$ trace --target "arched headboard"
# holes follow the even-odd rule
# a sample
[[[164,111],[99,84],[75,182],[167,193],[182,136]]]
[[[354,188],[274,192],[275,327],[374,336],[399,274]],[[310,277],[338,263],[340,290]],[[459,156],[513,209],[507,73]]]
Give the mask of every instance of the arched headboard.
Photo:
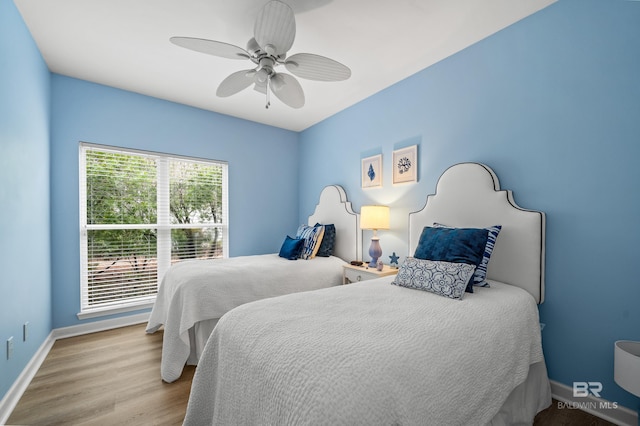
[[[515,204],[511,190],[501,190],[498,178],[490,167],[479,163],[461,163],[449,167],[438,180],[435,194],[429,195],[423,209],[409,214],[409,254],[413,256],[423,228],[436,222],[455,227],[470,227],[481,228],[502,224],[487,270],[487,279],[494,280],[521,287],[532,294],[538,303],[544,302],[545,280],[545,214],[540,211],[524,209]]]
[[[359,215],[353,211],[351,204],[347,199],[346,193],[342,187],[338,185],[328,185],[322,191],[314,212],[308,219],[308,225],[313,225],[317,223],[326,224],[334,224],[336,229],[336,239],[334,255],[348,262],[359,259],[362,248],[362,231],[359,226]]]

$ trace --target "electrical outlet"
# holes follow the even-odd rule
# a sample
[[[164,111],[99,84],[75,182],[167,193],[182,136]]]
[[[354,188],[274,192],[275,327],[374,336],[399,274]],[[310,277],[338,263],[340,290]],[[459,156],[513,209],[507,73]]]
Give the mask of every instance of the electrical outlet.
[[[13,336],[7,340],[7,359],[11,359],[13,355]]]
[[[28,338],[29,327],[29,323],[28,321],[24,323],[23,328],[23,341],[26,342]]]

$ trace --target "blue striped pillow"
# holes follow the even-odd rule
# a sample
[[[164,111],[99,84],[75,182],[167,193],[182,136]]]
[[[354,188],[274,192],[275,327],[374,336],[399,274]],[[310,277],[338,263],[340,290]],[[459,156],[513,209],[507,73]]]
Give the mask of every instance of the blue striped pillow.
[[[307,260],[315,257],[320,246],[324,232],[324,225],[312,226],[302,224],[298,229],[296,234],[296,238],[304,239],[304,243],[300,258]]]
[[[487,267],[495,245],[498,235],[501,230],[501,225],[494,225],[494,226],[483,228],[488,231],[487,242],[485,246],[483,257],[480,264],[477,267],[474,273],[473,280],[473,285],[484,287],[489,287],[489,284],[486,280]],[[450,228],[449,226],[434,222],[433,227],[443,227]]]

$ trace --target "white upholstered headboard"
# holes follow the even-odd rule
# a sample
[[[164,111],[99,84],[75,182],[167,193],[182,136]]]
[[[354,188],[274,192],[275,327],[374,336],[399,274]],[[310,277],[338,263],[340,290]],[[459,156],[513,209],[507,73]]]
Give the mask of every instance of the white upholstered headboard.
[[[359,259],[362,252],[362,231],[359,226],[359,215],[353,211],[351,204],[347,199],[346,193],[342,187],[338,185],[328,185],[322,191],[314,212],[308,219],[308,225],[315,225],[316,223],[327,224],[334,224],[336,229],[336,239],[334,255],[348,262]]]
[[[487,269],[487,278],[521,287],[533,295],[538,303],[544,302],[545,280],[545,216],[543,212],[520,208],[515,202],[511,190],[501,190],[497,176],[489,166],[478,163],[461,163],[452,166],[445,171],[438,180],[435,194],[429,195],[424,209],[409,214],[409,253],[413,256],[423,228],[436,222],[455,227],[472,227],[481,228],[496,225],[502,225]]]

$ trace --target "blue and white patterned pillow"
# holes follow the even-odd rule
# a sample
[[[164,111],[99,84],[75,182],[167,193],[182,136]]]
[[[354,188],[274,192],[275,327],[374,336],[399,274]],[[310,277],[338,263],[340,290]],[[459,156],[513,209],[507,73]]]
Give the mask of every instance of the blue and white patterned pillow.
[[[427,291],[443,296],[454,299],[462,299],[467,285],[476,268],[474,265],[463,263],[457,263],[442,261],[436,261],[407,257],[400,268],[392,284],[403,287]]]
[[[485,246],[483,257],[480,264],[477,267],[473,279],[473,286],[489,287],[489,284],[486,280],[487,267],[497,239],[498,235],[501,230],[501,225],[494,225],[494,226],[483,228],[488,231],[487,242]],[[450,228],[449,226],[434,222],[433,227],[443,227]]]
[[[299,258],[307,260],[316,256],[316,254],[320,246],[324,232],[324,225],[310,226],[302,224],[299,227],[296,234],[296,238],[304,239],[304,245]]]

